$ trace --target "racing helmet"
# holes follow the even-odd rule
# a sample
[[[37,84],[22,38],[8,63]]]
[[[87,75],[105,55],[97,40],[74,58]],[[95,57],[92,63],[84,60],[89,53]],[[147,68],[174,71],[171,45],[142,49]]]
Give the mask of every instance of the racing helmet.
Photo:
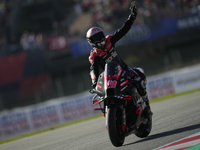
[[[105,37],[104,33],[102,29],[98,27],[93,27],[89,29],[86,34],[87,41],[88,41],[90,45],[98,49],[104,48],[106,43],[105,38]]]

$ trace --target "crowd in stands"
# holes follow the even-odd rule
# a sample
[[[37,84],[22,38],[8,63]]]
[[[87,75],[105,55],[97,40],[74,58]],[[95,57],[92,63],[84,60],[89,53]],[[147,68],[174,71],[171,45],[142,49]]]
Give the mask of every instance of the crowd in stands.
[[[164,17],[177,16],[182,16],[189,13],[194,13],[199,9],[200,2],[197,0],[145,0],[141,1],[138,1],[139,6],[138,9],[138,13],[137,20],[134,22],[139,24],[144,23],[149,24],[149,23],[157,21]],[[97,25],[102,27],[103,28],[107,29],[107,25],[108,26],[110,26],[116,27],[113,25],[117,24],[123,20],[120,19],[124,19],[130,11],[129,8],[132,0],[82,0],[81,5],[82,7],[82,11],[87,13],[88,12],[93,14],[93,19],[94,25]],[[109,27],[108,30],[111,30],[109,29],[113,27]]]
[[[76,14],[77,18],[84,14],[92,14],[91,17],[92,22],[89,26],[99,26],[105,30],[105,32],[113,31],[114,30],[121,26],[123,22],[127,19],[130,12],[129,8],[131,0],[76,0],[76,4],[74,6],[74,10]],[[148,24],[158,21],[162,18],[165,17],[177,16],[181,16],[185,15],[189,13],[194,13],[200,9],[200,0],[144,0],[142,1],[138,1],[139,5],[138,10],[138,15],[135,24],[139,24],[143,23]],[[0,0],[0,49],[4,40],[4,36],[6,32],[6,28],[9,22],[9,16],[13,6],[18,0]],[[47,42],[50,40],[43,38],[47,38],[44,33],[39,34],[35,35],[37,33],[29,33],[24,30],[24,33],[19,41],[24,49],[26,50],[36,46],[41,46],[43,47],[49,44],[42,44],[43,41]],[[84,34],[77,34],[75,35],[67,33],[64,33],[68,39],[69,42],[72,37],[78,35],[78,38],[85,38],[85,31]],[[70,24],[64,24],[67,30],[62,30],[66,32],[71,32],[67,29],[69,29]],[[80,30],[86,31],[89,27],[84,28]],[[34,0],[22,0],[27,2],[31,2]],[[62,44],[66,40],[60,39]],[[84,26],[80,25],[80,28]],[[53,30],[52,33],[56,33]],[[55,28],[52,29],[55,30]]]

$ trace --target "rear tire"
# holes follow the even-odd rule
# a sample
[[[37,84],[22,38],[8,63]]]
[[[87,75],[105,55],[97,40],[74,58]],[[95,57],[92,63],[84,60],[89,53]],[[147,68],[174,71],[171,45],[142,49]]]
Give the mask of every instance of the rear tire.
[[[150,134],[152,127],[152,116],[150,116],[148,120],[148,123],[146,125],[144,124],[140,126],[140,127],[135,134],[137,137],[142,138],[146,137]]]
[[[120,111],[117,110],[116,106],[112,105],[111,104],[110,108],[108,108],[106,119],[107,119],[108,127],[108,132],[111,143],[115,146],[118,147],[123,145],[125,137],[122,130],[121,121],[122,123],[121,117],[118,116],[122,116]],[[119,115],[117,114],[120,113]]]

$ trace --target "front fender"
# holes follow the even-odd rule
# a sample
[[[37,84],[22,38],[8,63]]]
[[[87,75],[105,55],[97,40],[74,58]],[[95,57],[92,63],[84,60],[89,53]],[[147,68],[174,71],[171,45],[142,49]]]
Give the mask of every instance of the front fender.
[[[127,102],[121,99],[116,98],[111,96],[109,96],[104,100],[106,101],[104,101],[106,106],[110,107],[112,105],[119,106],[127,104],[125,103]]]

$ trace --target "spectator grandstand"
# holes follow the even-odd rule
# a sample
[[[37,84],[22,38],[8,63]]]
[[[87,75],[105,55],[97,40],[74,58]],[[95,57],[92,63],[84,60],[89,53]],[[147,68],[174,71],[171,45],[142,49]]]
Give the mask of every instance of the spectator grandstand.
[[[62,35],[69,41],[79,38],[85,38],[85,31],[91,26],[99,26],[105,30],[105,32],[109,32],[114,30],[121,26],[121,25],[127,17],[129,13],[129,5],[132,0],[71,0],[71,2],[65,3],[64,0],[58,0],[58,7],[60,8],[59,4],[66,4],[62,7],[63,11],[61,15],[63,17],[57,17],[60,19],[52,18],[54,20],[41,29],[31,27],[25,27],[31,32],[27,32],[31,35],[26,37],[30,37],[33,33],[35,35],[41,30],[45,36],[53,34]],[[198,0],[153,0],[155,1],[147,0],[142,1],[138,1],[139,5],[137,18],[134,24],[150,24],[153,22],[159,22],[162,18],[171,17],[179,17],[198,12],[200,3]],[[18,31],[10,24],[17,24],[13,18],[13,17],[17,17],[14,13],[18,13],[18,19],[19,20],[19,16],[26,12],[26,11],[19,12],[17,9],[23,10],[21,9],[32,8],[29,6],[35,5],[35,12],[41,8],[43,3],[43,8],[47,9],[47,7],[52,7],[51,5],[47,5],[50,1],[53,5],[53,0],[44,0],[40,1],[36,0],[0,0],[0,44],[2,45],[5,40],[9,41],[11,43],[16,43],[20,41],[20,40],[15,41],[15,38],[25,38],[21,35],[25,32],[28,33],[23,29],[19,29],[22,31]],[[72,22],[66,21],[67,19],[71,19],[69,15],[73,13],[75,14]],[[71,13],[66,13],[65,9],[69,9],[69,7],[73,8]],[[43,12],[34,17],[46,14]],[[69,3],[73,5],[73,7],[69,6],[68,7]],[[51,8],[49,8],[52,12],[55,11]],[[21,19],[20,21],[27,22]],[[40,7],[38,3],[42,4],[41,5]],[[33,14],[34,12],[28,12]],[[48,28],[49,30],[44,29]]]

